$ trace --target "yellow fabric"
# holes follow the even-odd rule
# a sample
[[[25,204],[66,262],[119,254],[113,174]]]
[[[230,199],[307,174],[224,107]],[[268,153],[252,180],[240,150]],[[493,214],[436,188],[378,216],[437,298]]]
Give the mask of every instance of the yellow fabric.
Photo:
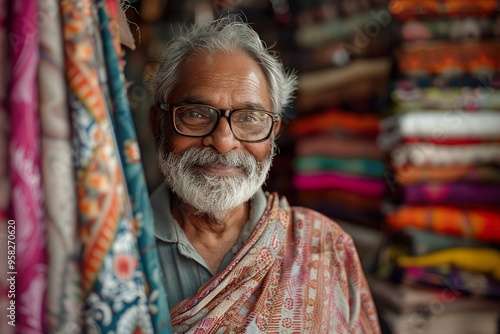
[[[461,247],[442,250],[419,256],[402,256],[397,258],[397,264],[402,267],[410,267],[414,266],[421,267],[431,267],[447,265],[454,266],[460,269],[487,274],[491,274],[494,279],[500,281],[500,251],[489,248],[476,248]]]

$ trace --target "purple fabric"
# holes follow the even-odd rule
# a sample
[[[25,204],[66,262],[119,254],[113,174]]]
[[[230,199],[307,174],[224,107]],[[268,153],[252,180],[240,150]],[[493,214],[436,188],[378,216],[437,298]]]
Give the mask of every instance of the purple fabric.
[[[306,174],[298,173],[294,176],[293,181],[295,187],[301,190],[308,190],[332,188],[346,190],[359,194],[369,196],[382,196],[386,188],[385,181],[378,179],[357,176],[355,177],[346,175],[339,173],[327,172],[329,173],[314,173]]]
[[[11,37],[10,50],[12,71],[9,95],[9,108],[11,120],[10,157],[12,188],[12,217],[15,221],[16,253],[15,268],[8,268],[15,273],[16,289],[16,332],[21,333],[44,333],[43,322],[44,302],[47,280],[47,270],[45,246],[45,228],[43,218],[40,165],[39,130],[38,118],[37,69],[39,61],[38,26],[37,21],[37,2],[32,0],[18,0],[11,2]]]
[[[431,204],[454,205],[468,205],[466,204],[500,206],[500,185],[479,183],[474,184],[470,183],[437,183],[435,184],[421,184],[408,186],[404,187],[404,201],[409,204]]]

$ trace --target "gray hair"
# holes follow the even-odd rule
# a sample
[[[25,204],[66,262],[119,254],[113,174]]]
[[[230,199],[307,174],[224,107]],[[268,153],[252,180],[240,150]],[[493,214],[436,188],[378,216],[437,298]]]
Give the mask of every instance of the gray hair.
[[[286,70],[276,54],[268,49],[257,33],[237,15],[228,15],[211,22],[195,25],[181,31],[180,35],[169,43],[159,61],[159,65],[156,71],[149,81],[149,87],[152,93],[155,104],[167,102],[169,95],[179,78],[179,73],[182,63],[196,52],[202,50],[212,52],[240,49],[249,54],[261,67],[269,85],[273,111],[282,114],[284,107],[291,103],[297,86],[297,77],[295,72]]]

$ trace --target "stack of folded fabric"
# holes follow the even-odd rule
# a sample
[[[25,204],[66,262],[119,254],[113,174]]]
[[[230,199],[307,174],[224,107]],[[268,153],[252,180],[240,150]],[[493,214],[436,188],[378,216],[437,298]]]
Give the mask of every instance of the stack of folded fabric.
[[[321,113],[302,118],[300,122],[293,123],[290,129],[294,136],[299,139],[296,145],[294,165],[295,174],[293,180],[294,185],[298,192],[296,196],[299,203],[317,210],[337,219],[373,227],[379,227],[382,220],[381,208],[382,200],[386,187],[384,179],[385,166],[382,160],[382,154],[375,143],[379,130],[379,116],[372,114],[363,114],[334,110],[328,110]]]
[[[500,98],[499,81],[500,65],[498,36],[500,38],[497,1],[412,1],[390,0],[389,7],[395,18],[401,20],[403,45],[395,54],[399,72],[392,86],[391,98],[394,103],[394,114],[382,121],[379,145],[386,154],[392,170],[387,179],[391,192],[392,206],[388,207],[386,219],[389,236],[380,256],[378,271],[379,275],[400,282],[405,293],[420,294],[421,285],[436,287],[433,293],[454,292],[453,301],[440,301],[438,310],[432,313],[433,304],[439,297],[430,295],[418,305],[427,307],[426,316],[414,308],[403,310],[388,306],[377,290],[390,283],[374,283],[372,289],[386,320],[395,332],[420,330],[419,333],[497,333],[500,313],[500,301],[492,302],[491,298],[500,298]],[[405,316],[395,317],[398,312],[419,320],[419,324],[401,320]],[[469,303],[473,295],[474,307]],[[474,326],[471,330],[470,324],[475,318]],[[481,312],[472,312],[472,307]],[[458,326],[449,326],[454,321]]]
[[[387,0],[324,0],[318,1],[299,0],[290,2],[295,28],[291,36],[294,49],[282,50],[280,54],[287,66],[297,69],[299,77],[299,88],[294,107],[298,117],[293,119],[288,130],[293,147],[293,204],[306,206],[315,209],[345,225],[350,224],[355,229],[362,225],[372,232],[378,230],[384,217],[381,208],[386,185],[384,179],[385,167],[382,154],[375,141],[379,133],[380,113],[380,100],[387,96],[391,65],[391,49],[395,43],[395,32],[391,16],[387,8]]]

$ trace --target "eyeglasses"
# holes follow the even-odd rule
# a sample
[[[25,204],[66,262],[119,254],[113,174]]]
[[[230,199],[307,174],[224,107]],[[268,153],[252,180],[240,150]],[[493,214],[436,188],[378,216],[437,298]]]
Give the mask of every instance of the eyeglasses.
[[[158,104],[161,109],[172,112],[174,128],[178,134],[191,137],[202,137],[207,136],[213,132],[217,126],[220,119],[223,116],[227,117],[229,125],[235,138],[241,141],[250,142],[261,142],[268,139],[272,132],[274,125],[279,119],[279,114],[263,110],[247,109],[224,110],[201,104]]]

